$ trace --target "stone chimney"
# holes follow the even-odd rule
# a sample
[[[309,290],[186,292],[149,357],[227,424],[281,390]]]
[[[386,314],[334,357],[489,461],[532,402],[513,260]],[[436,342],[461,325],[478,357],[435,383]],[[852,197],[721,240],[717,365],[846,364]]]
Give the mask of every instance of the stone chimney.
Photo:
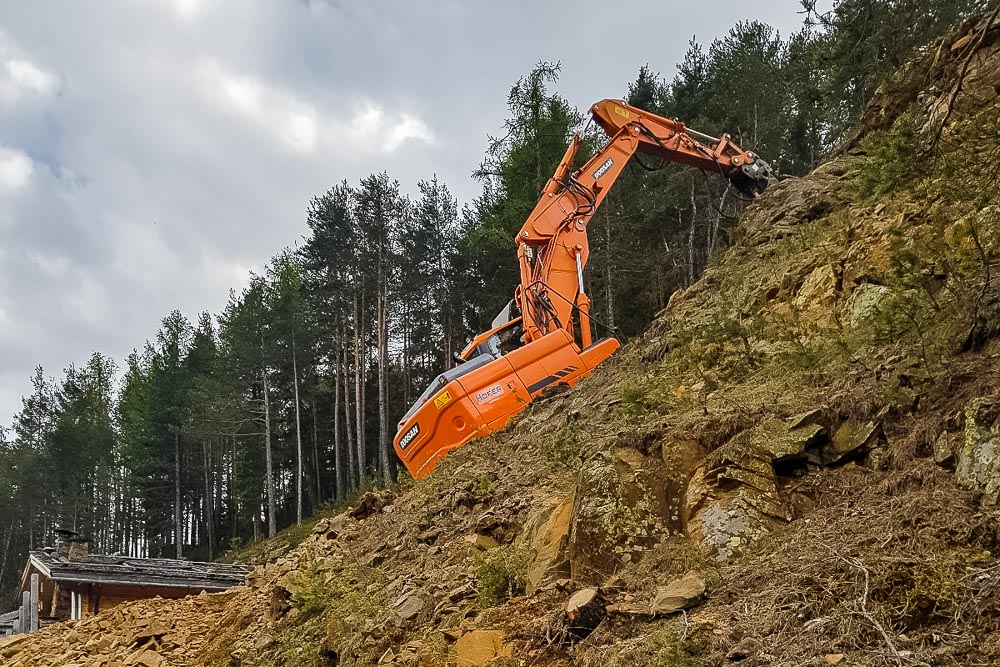
[[[77,532],[65,529],[55,529],[56,534],[55,549],[57,555],[66,559],[72,562],[83,562],[87,561],[89,554],[89,539]]]

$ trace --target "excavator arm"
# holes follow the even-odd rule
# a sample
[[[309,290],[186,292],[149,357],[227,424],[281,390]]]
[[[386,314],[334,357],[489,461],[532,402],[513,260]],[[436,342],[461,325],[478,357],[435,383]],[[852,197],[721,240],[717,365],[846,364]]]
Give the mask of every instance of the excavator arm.
[[[726,134],[717,139],[688,129],[681,121],[666,119],[615,100],[603,100],[589,109],[593,119],[610,138],[579,170],[570,171],[582,140],[575,134],[555,173],[542,190],[540,200],[517,235],[517,253],[521,279],[512,301],[494,321],[491,329],[475,337],[458,357],[463,362],[439,376],[401,419],[393,447],[414,478],[424,477],[449,450],[498,430],[547,388],[556,384],[574,385],[620,346],[614,337],[593,342],[589,299],[585,293],[583,276],[589,253],[586,229],[588,223],[631,158],[639,153],[718,174],[748,198],[763,192],[772,174],[769,165],[753,153],[741,150]]]
[[[589,301],[584,291],[583,272],[589,254],[586,226],[627,164],[637,152],[721,175],[744,196],[752,197],[764,190],[771,175],[770,167],[754,153],[744,151],[735,145],[727,135],[717,138],[688,130],[680,121],[666,119],[614,100],[604,100],[590,108],[591,117],[611,138],[576,172],[569,171],[580,145],[579,135],[574,136],[554,175],[544,188],[540,200],[517,236],[521,280],[516,297],[524,315],[525,342],[533,341],[557,328],[572,328],[572,315],[577,314],[582,347],[590,346]]]

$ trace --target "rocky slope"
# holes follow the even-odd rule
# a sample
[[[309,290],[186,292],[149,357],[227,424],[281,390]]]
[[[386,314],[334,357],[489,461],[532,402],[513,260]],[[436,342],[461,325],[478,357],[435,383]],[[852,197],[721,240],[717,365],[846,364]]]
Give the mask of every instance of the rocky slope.
[[[480,665],[1000,665],[1000,187],[1000,29],[980,20],[937,44],[881,92],[866,116],[864,130],[845,152],[806,178],[782,181],[746,210],[729,250],[697,284],[676,296],[650,330],[573,391],[538,401],[504,433],[456,451],[427,481],[364,496],[350,512],[320,521],[304,542],[259,564],[245,586],[222,595],[142,602],[0,644],[4,665]]]

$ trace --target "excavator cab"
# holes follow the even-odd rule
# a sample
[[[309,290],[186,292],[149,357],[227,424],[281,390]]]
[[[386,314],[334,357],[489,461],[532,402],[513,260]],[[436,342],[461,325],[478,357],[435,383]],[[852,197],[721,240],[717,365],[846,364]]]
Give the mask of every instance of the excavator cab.
[[[491,325],[490,334],[485,341],[478,343],[475,348],[475,354],[492,354],[495,358],[523,343],[522,337],[523,331],[519,326],[505,326],[515,320],[520,321],[516,314],[516,302],[512,300],[505,305],[494,319]],[[461,365],[467,361],[460,355],[456,359]]]

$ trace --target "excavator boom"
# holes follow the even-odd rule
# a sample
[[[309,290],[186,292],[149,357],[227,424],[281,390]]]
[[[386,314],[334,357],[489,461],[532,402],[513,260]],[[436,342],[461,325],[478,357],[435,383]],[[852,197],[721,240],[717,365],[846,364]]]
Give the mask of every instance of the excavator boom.
[[[448,451],[501,428],[548,387],[557,384],[574,385],[620,346],[614,337],[593,341],[589,300],[584,288],[584,271],[589,255],[586,227],[612,186],[636,152],[720,175],[747,198],[763,192],[772,176],[770,167],[754,153],[741,150],[726,134],[719,139],[687,129],[683,122],[663,118],[616,100],[602,100],[589,109],[591,116],[610,138],[580,169],[570,171],[582,140],[575,134],[555,173],[543,189],[539,201],[515,238],[521,278],[513,299],[495,320],[490,330],[475,337],[459,356],[462,363],[440,375],[402,418],[394,443],[397,454],[415,478],[425,476]]]

